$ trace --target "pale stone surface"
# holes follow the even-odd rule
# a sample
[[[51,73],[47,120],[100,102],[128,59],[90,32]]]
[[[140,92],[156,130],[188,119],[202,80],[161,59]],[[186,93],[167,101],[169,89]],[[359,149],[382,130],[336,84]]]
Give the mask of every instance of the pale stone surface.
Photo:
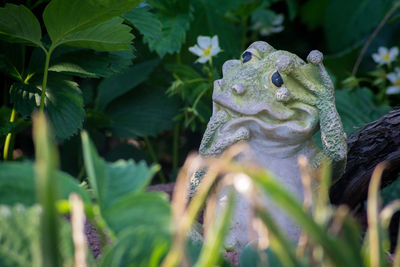
[[[260,41],[252,44],[246,51],[252,54],[250,61],[230,60],[223,65],[223,78],[214,82],[213,103],[213,115],[210,119],[199,150],[203,156],[218,156],[228,147],[240,141],[245,141],[249,144],[253,159],[257,164],[270,170],[299,201],[303,201],[303,190],[297,162],[298,155],[304,155],[317,167],[321,158],[325,155],[332,160],[335,178],[340,177],[345,167],[347,147],[343,127],[335,107],[333,85],[322,63],[323,55],[318,50],[311,51],[307,58],[308,64],[297,56],[286,51],[276,50],[266,43]],[[251,217],[251,208],[243,197],[236,196],[237,205],[228,236],[225,243],[226,247],[239,249],[251,241],[249,217]],[[279,225],[291,240],[297,240],[301,230],[292,222],[266,197],[265,203]],[[312,137],[320,128],[323,152],[317,148]],[[191,178],[191,189],[193,194],[203,175],[196,175]],[[226,192],[222,191],[219,195],[219,205],[223,208]]]

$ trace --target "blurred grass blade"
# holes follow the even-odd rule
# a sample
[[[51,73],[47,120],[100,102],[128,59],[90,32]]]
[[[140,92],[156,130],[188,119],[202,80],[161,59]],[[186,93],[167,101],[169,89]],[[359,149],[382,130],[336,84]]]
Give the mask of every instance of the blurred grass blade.
[[[58,165],[58,155],[53,137],[43,112],[34,114],[33,119],[33,135],[35,146],[35,157],[36,155],[35,170],[36,174],[35,181],[37,202],[42,205],[43,211],[41,218],[41,231],[40,229],[41,240],[42,262],[45,267],[61,266],[59,250],[59,227],[58,216],[56,206],[56,201],[58,198],[56,172]]]
[[[298,262],[297,262],[293,244],[287,239],[279,228],[274,221],[270,214],[265,208],[260,205],[256,205],[255,210],[257,215],[264,223],[267,227],[270,241],[271,248],[277,255],[283,266],[299,266]]]
[[[329,259],[338,266],[354,266],[357,262],[356,254],[354,255],[349,251],[343,251],[339,245],[332,239],[327,231],[316,223],[312,219],[308,214],[304,212],[299,202],[295,199],[285,190],[265,171],[247,172],[263,190],[273,199],[275,203],[283,209],[291,218],[297,222],[310,237],[315,242],[321,245],[324,249]]]
[[[377,165],[372,175],[368,191],[367,208],[368,232],[367,241],[368,239],[369,256],[370,266],[374,267],[383,266],[384,262],[384,253],[382,245],[382,235],[381,226],[379,220],[379,216],[380,198],[379,193],[381,178],[383,172],[387,164],[383,162]]]
[[[74,246],[74,267],[87,267],[87,241],[84,228],[85,221],[85,217],[84,208],[83,202],[79,195],[75,193],[71,193],[69,197],[69,201],[71,208],[71,215],[72,235]]]
[[[221,249],[223,245],[230,224],[234,206],[234,201],[235,197],[233,189],[228,196],[228,200],[225,207],[224,207],[223,211],[218,211],[218,214],[214,213],[214,219],[210,227],[207,231],[204,244],[203,245],[199,259],[194,266],[197,267],[212,267],[217,265],[219,261],[220,257]]]
[[[397,244],[396,248],[394,252],[394,256],[393,267],[400,267],[400,224],[398,230],[397,243],[395,244]]]

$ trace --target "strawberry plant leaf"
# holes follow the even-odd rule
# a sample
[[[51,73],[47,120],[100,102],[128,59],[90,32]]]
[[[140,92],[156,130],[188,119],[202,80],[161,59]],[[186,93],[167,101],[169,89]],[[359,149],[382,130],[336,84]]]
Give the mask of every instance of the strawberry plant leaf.
[[[157,40],[161,39],[162,31],[162,27],[161,23],[155,14],[153,14],[148,6],[144,6],[142,7],[137,7],[126,13],[122,16],[126,19],[136,27],[140,32],[140,33],[149,38]]]
[[[10,42],[22,43],[27,45],[36,46],[42,46],[41,39],[41,29],[40,24],[36,17],[29,9],[22,5],[6,4],[4,8],[0,8],[0,39]]]
[[[140,0],[104,0],[92,1],[70,0],[52,0],[46,7],[43,14],[43,19],[50,38],[53,43],[57,43],[73,34],[90,28],[107,21],[117,16],[119,16],[137,6],[140,2]]]
[[[114,51],[125,50],[130,49],[130,44],[134,37],[130,32],[131,28],[129,26],[122,24],[123,20],[122,18],[115,18],[108,21],[99,24],[87,29],[77,32],[71,34],[66,37],[62,40],[58,42],[59,46],[60,44],[66,45],[97,50],[104,51]]]
[[[120,137],[145,136],[155,136],[173,127],[173,118],[178,114],[179,108],[179,102],[177,98],[173,97],[167,97],[163,89],[151,87],[141,87],[126,94],[115,100],[106,108],[104,113],[110,118],[110,127],[113,134]]]
[[[35,174],[33,162],[4,162],[0,163],[1,172],[0,173],[0,204],[13,205],[18,203],[29,206],[34,204],[36,197],[34,179]],[[72,192],[79,194],[85,203],[90,203],[90,198],[86,190],[81,187],[74,178],[66,173],[57,170],[56,177],[58,180],[59,195],[61,199],[68,199],[69,194]]]
[[[49,71],[60,72],[65,74],[87,78],[92,78],[107,77],[124,70],[132,64],[132,60],[134,56],[132,49],[119,51],[105,52],[101,52],[84,49],[73,49],[75,48],[68,49],[64,48],[66,51],[54,57],[49,68]],[[59,49],[59,51],[64,49]]]
[[[163,25],[162,37],[161,40],[155,39],[145,36],[144,37],[144,41],[148,44],[151,51],[156,51],[159,56],[163,57],[167,54],[172,54],[179,51],[186,38],[186,32],[189,28],[191,19],[191,15],[187,14],[180,14],[175,17],[169,17],[164,15],[160,17],[160,19]]]
[[[94,191],[94,195],[98,202],[102,210],[104,210],[120,199],[128,195],[137,193],[144,190],[147,185],[149,184],[151,179],[158,169],[157,164],[150,167],[143,161],[136,163],[132,160],[122,160],[112,163],[105,162],[98,154],[95,147],[86,132],[81,133],[85,166],[87,171],[89,182]]]
[[[66,77],[62,75],[54,73],[49,73],[45,102],[45,110],[49,117],[49,119],[58,139],[63,140],[68,138],[75,134],[82,126],[85,115],[85,112],[83,108],[83,101],[81,92],[77,84]],[[33,110],[37,108],[40,104],[41,86],[41,76],[34,77],[28,86],[21,83],[17,83],[12,86],[10,94],[11,102],[14,103],[16,110],[24,116],[30,116]]]
[[[113,100],[127,92],[141,83],[148,78],[150,74],[155,68],[159,61],[157,60],[151,60],[141,63],[137,64],[131,67],[124,72],[113,76],[108,78],[101,81],[98,88],[98,95],[96,99],[96,107],[98,110],[102,110]]]

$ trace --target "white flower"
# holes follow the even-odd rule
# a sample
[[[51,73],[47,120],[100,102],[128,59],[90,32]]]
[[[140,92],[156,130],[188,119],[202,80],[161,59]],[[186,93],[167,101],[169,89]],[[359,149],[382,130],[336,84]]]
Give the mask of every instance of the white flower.
[[[390,86],[386,89],[386,93],[390,95],[393,94],[399,94],[400,92],[400,68],[395,68],[395,72],[387,74],[387,78],[393,85],[394,86]]]
[[[398,47],[393,47],[388,50],[386,47],[379,47],[378,49],[378,53],[376,53],[372,54],[372,57],[375,62],[379,64],[387,64],[392,62],[395,60],[399,53]]]
[[[278,33],[284,30],[284,26],[282,24],[284,20],[284,15],[282,14],[277,14],[271,24],[272,25],[264,25],[260,22],[257,22],[252,28],[255,30],[259,30],[261,36],[266,36],[270,35],[274,33]]]
[[[198,36],[197,40],[197,44],[189,48],[189,51],[198,56],[200,57],[195,61],[203,64],[212,59],[210,58],[218,54],[221,50],[219,46],[218,37],[219,36],[215,35],[211,38],[207,36]]]

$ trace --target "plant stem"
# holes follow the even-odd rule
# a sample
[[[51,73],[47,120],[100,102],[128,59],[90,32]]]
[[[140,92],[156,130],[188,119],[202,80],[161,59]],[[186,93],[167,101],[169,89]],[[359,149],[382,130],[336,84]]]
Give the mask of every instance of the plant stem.
[[[14,159],[12,157],[13,150],[14,144],[15,135],[12,131],[11,132],[7,134],[5,141],[3,154],[3,158],[5,161]],[[11,114],[9,122],[14,122],[17,114],[16,113],[15,108],[13,108]]]
[[[173,157],[173,172],[177,170],[178,166],[178,156],[179,138],[179,131],[180,125],[179,121],[175,124],[174,128],[173,137],[173,149],[172,153]]]
[[[46,89],[47,84],[48,72],[50,57],[53,49],[52,46],[49,50],[49,51],[44,50],[46,54],[46,57],[44,70],[42,86],[42,89],[40,102],[40,106],[39,108],[40,112],[43,112],[44,108],[44,104]]]
[[[400,5],[400,2],[396,2],[393,7],[389,10],[385,16],[371,35],[368,39],[366,43],[364,45],[354,65],[352,72],[352,76],[355,76],[358,70],[360,64],[369,46],[374,39],[387,21],[397,9]]]
[[[152,146],[148,138],[149,137],[145,137],[143,138],[145,142],[149,152],[150,156],[152,159],[154,163],[159,164],[159,162]],[[166,183],[166,179],[162,171],[162,168],[159,169],[158,175],[162,183]]]

